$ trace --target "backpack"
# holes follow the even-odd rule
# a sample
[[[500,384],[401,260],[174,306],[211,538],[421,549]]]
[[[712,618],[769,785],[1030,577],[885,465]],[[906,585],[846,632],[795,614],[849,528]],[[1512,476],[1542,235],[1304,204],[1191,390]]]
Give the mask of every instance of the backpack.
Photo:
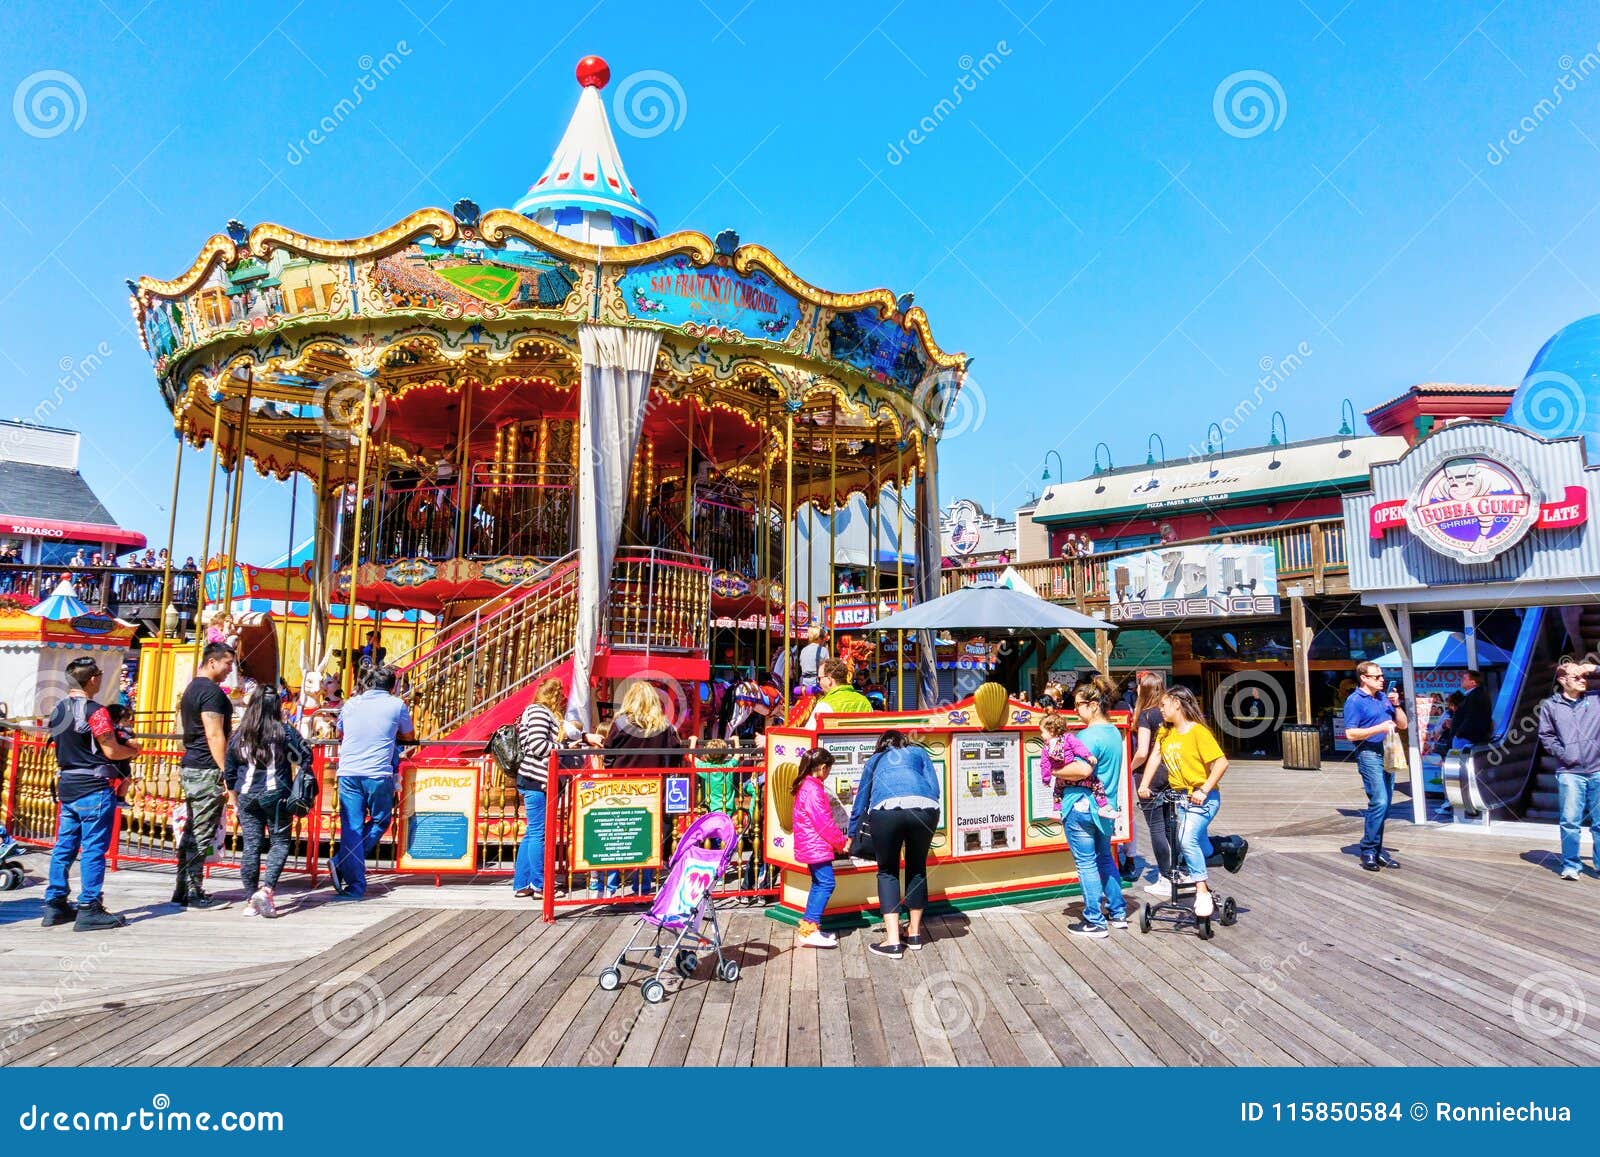
[[[294,730],[290,728],[285,738],[290,747],[290,759],[296,766],[296,771],[284,800],[284,807],[290,815],[297,818],[307,816],[315,807],[321,789],[311,753]]]
[[[514,784],[522,761],[522,754],[517,725],[507,724],[496,729],[490,737],[488,748],[489,753],[493,758],[503,778]]]

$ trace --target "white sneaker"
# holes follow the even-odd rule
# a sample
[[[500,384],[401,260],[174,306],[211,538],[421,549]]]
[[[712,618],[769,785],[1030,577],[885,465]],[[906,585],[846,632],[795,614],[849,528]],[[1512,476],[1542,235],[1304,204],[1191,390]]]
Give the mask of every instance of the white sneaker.
[[[1215,904],[1210,891],[1201,891],[1196,894],[1194,905],[1194,913],[1197,918],[1207,918],[1214,914]]]
[[[275,907],[273,891],[266,888],[261,888],[251,897],[251,905],[262,918],[276,918],[278,913]]]
[[[1170,899],[1172,895],[1172,884],[1168,879],[1161,877],[1154,882],[1147,884],[1143,887],[1143,892],[1148,895],[1160,899]]]
[[[1581,869],[1573,867],[1563,869],[1560,873],[1560,879],[1565,880],[1577,880],[1581,878]]]
[[[819,930],[807,935],[799,941],[799,946],[806,947],[828,949],[838,948],[836,935]]]
[[[241,910],[243,916],[248,917],[257,917],[259,914],[255,907],[254,896],[247,899]]]

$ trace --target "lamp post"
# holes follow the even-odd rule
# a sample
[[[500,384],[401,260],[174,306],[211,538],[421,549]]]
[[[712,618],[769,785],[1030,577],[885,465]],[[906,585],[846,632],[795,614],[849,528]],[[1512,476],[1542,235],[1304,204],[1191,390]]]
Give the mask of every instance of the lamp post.
[[[1287,434],[1286,421],[1281,410],[1275,410],[1272,415],[1271,422],[1271,431],[1268,445],[1273,448],[1273,456],[1268,468],[1277,469],[1280,465],[1277,453],[1277,447],[1287,442]],[[1283,432],[1280,440],[1279,433],[1280,428]]]
[[[1164,466],[1166,459],[1164,441],[1159,434],[1152,433],[1147,442],[1147,460],[1146,465],[1153,467],[1157,465],[1157,460],[1154,450],[1154,445],[1159,444],[1161,448],[1160,464]]]
[[[1338,433],[1341,438],[1347,440],[1355,436],[1355,413],[1353,404],[1349,398],[1344,398],[1342,402],[1341,411],[1341,425]],[[1343,458],[1348,456],[1351,452],[1347,443],[1342,444],[1338,457]]]
[[[1053,449],[1045,451],[1044,460],[1044,468],[1041,478],[1042,482],[1048,483],[1052,480],[1049,465],[1050,457],[1054,454],[1058,469],[1063,480],[1065,479],[1064,463],[1058,451]]]
[[[1103,441],[1097,443],[1094,449],[1094,465],[1093,474],[1098,475],[1104,472],[1109,472],[1115,468],[1109,446]],[[1105,452],[1105,465],[1102,469],[1100,462],[1100,452],[1103,448]]]

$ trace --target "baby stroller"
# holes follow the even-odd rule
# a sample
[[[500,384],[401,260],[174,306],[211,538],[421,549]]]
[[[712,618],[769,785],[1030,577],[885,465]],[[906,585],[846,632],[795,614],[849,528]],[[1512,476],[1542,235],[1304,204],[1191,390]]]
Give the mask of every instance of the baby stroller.
[[[1213,920],[1225,927],[1237,922],[1237,906],[1233,897],[1221,895],[1213,886],[1212,892],[1215,909],[1214,916],[1200,917],[1194,913],[1194,901],[1198,890],[1196,885],[1180,873],[1181,855],[1178,834],[1178,805],[1186,798],[1186,792],[1169,788],[1161,794],[1165,805],[1163,812],[1169,847],[1173,848],[1174,868],[1171,897],[1164,900],[1146,901],[1140,911],[1140,933],[1149,933],[1155,922],[1169,923],[1177,930],[1192,925],[1200,939],[1211,939],[1214,935]],[[1215,847],[1225,841],[1234,841],[1229,845],[1231,870],[1235,870],[1249,845],[1238,836],[1218,836],[1212,842]],[[1208,857],[1208,866],[1223,849],[1218,846],[1213,855]]]
[[[18,857],[30,850],[10,836],[4,827],[0,825],[0,891],[16,890],[21,887],[25,879],[25,870]]]
[[[661,977],[669,966],[686,981],[698,967],[698,950],[710,949],[717,957],[715,976],[726,983],[738,980],[739,966],[735,960],[724,957],[721,936],[711,898],[712,887],[722,879],[740,841],[733,821],[726,814],[712,813],[698,818],[681,836],[654,901],[614,963],[600,972],[597,980],[602,990],[613,991],[622,985],[621,965],[650,968],[649,960],[629,961],[629,953],[650,954],[659,961],[652,976],[643,982],[640,995],[652,1005],[664,1001],[667,991]],[[655,929],[651,944],[634,947],[646,927]],[[662,943],[663,932],[674,937],[669,945]]]

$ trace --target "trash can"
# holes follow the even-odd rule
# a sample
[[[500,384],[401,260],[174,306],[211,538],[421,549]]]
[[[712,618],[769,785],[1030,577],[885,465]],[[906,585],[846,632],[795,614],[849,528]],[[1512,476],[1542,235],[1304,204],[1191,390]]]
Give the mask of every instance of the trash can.
[[[1321,728],[1312,724],[1294,724],[1282,728],[1283,764],[1287,770],[1320,770],[1322,737]]]

